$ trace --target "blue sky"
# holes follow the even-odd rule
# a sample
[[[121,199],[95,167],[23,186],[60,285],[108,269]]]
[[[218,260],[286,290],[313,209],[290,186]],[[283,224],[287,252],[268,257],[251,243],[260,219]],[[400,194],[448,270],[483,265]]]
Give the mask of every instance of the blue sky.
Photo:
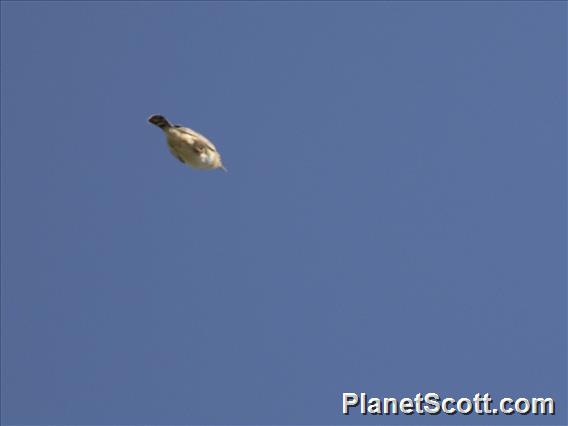
[[[539,424],[565,424],[567,392],[566,189],[566,2],[361,2],[357,3],[151,2],[1,2],[2,415],[4,424],[515,424],[535,424],[534,416],[345,417],[340,414],[342,391],[401,397],[430,392],[459,397],[488,392],[494,397],[553,396],[560,406],[557,416],[537,418]],[[196,171],[185,167],[169,154],[162,133],[145,121],[154,112],[206,134],[220,149],[229,173]]]

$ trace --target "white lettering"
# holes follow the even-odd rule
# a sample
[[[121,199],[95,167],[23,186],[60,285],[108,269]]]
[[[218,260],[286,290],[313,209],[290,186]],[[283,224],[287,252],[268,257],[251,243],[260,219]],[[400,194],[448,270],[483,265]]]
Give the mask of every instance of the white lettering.
[[[472,403],[470,399],[468,398],[460,398],[457,403],[457,408],[460,413],[465,414],[470,414],[472,411]],[[464,409],[464,405],[466,406]]]
[[[381,402],[380,398],[372,398],[368,400],[368,405],[367,409],[368,413],[373,414],[381,414]]]
[[[515,401],[515,410],[520,414],[527,414],[531,409],[530,404],[528,399],[524,398],[520,398]],[[521,406],[524,405],[524,408]]]
[[[348,416],[349,412],[349,407],[356,407],[359,403],[359,398],[357,394],[355,393],[343,393],[343,414]]]
[[[439,403],[440,398],[438,394],[434,393],[427,393],[424,399],[426,404],[425,411],[430,414],[439,414],[441,409],[440,402]]]
[[[532,414],[548,414],[555,415],[555,406],[553,398],[544,398],[532,398]]]
[[[442,400],[442,409],[444,413],[449,414],[453,414],[456,412],[456,408],[449,408],[448,405],[451,404],[455,404],[455,399],[451,398],[444,398],[446,399]]]
[[[403,414],[413,414],[414,411],[413,406],[413,400],[410,398],[404,398],[400,400],[400,409]]]
[[[507,415],[513,414],[514,410],[513,408],[506,408],[507,405],[511,405],[511,404],[513,401],[513,399],[509,398],[502,398],[500,402],[500,411]]]

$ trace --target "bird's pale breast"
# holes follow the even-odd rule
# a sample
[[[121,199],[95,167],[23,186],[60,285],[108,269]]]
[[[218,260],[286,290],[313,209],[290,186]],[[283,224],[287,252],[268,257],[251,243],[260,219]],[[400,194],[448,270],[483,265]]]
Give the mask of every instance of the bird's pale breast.
[[[208,169],[218,167],[219,160],[217,152],[207,150],[197,153],[193,146],[194,142],[190,135],[184,134],[173,129],[173,131],[168,133],[167,138],[168,145],[171,152],[174,156],[185,163],[197,168],[204,169]]]

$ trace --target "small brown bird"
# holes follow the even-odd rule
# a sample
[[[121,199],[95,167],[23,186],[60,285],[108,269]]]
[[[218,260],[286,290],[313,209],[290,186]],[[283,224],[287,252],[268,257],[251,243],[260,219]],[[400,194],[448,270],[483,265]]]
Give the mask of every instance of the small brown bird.
[[[183,163],[199,169],[221,169],[227,171],[223,165],[221,160],[221,156],[211,141],[202,135],[189,128],[171,124],[163,115],[152,115],[147,119],[151,123],[162,129],[166,136],[168,145],[171,153],[179,160]]]

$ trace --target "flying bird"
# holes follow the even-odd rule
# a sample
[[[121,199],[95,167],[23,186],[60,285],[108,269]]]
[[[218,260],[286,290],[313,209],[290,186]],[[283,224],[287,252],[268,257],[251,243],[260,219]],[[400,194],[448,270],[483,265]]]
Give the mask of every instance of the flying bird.
[[[221,169],[227,171],[223,165],[220,155],[213,143],[204,136],[189,128],[177,125],[172,125],[163,115],[151,115],[148,119],[149,122],[157,126],[165,133],[169,149],[173,156],[184,164],[200,169]]]

